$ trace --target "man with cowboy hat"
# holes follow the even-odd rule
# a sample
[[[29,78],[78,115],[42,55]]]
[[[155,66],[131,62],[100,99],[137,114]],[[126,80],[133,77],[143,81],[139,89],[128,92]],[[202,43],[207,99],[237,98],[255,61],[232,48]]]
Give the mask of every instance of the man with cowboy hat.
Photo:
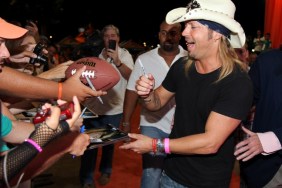
[[[150,74],[141,77],[136,83],[136,89],[138,94],[143,100],[144,107],[150,110],[159,110],[171,97],[175,96],[176,106],[174,124],[169,138],[161,139],[156,139],[137,134],[128,134],[131,138],[136,140],[119,147],[123,149],[130,149],[138,153],[154,152],[153,153],[163,152],[168,154],[165,160],[164,168],[160,182],[162,187],[218,187],[229,188],[235,158],[233,154],[235,145],[234,138],[234,131],[249,112],[252,101],[252,85],[246,71],[236,55],[234,48],[241,48],[245,42],[245,34],[240,24],[234,20],[235,6],[231,0],[194,0],[185,8],[178,8],[169,12],[166,17],[166,21],[171,24],[179,22],[185,22],[185,28],[181,35],[185,37],[189,58],[181,58],[171,67],[161,86],[153,91],[154,77]]]

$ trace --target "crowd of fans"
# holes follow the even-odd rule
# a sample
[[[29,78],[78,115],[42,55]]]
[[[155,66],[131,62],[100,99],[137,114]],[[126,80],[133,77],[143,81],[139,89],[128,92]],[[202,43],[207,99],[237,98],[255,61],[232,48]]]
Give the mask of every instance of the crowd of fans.
[[[93,176],[98,150],[86,150],[89,143],[89,135],[80,133],[80,127],[83,123],[87,128],[110,124],[117,129],[121,126],[121,130],[129,134],[133,141],[124,143],[119,149],[129,149],[143,155],[143,170],[141,187],[173,186],[178,187],[193,186],[228,187],[235,158],[242,162],[254,159],[255,162],[264,160],[262,155],[269,155],[270,162],[282,163],[276,152],[281,150],[279,128],[273,123],[269,129],[257,121],[265,121],[265,114],[281,123],[279,118],[274,118],[263,110],[268,105],[262,102],[263,98],[258,91],[266,84],[258,79],[267,79],[267,76],[261,77],[260,66],[264,67],[264,60],[279,61],[267,53],[280,57],[281,51],[272,52],[271,37],[270,32],[263,35],[260,29],[255,37],[249,36],[245,41],[245,34],[239,23],[229,17],[234,17],[235,7],[232,1],[214,1],[218,6],[210,7],[206,0],[194,0],[185,8],[171,10],[160,25],[158,36],[160,44],[154,49],[144,48],[136,53],[121,46],[121,40],[118,27],[108,24],[100,31],[90,23],[79,30],[76,36],[66,37],[58,43],[41,34],[36,23],[31,21],[24,25],[16,21],[7,22],[0,18],[0,58],[1,62],[0,83],[1,105],[1,136],[0,187],[18,186],[22,182],[29,183],[32,178],[38,175],[52,165],[65,154],[83,155],[79,177],[83,188],[95,187]],[[79,77],[85,69],[81,69],[72,77],[65,80],[65,70],[77,59],[94,56],[110,62],[120,75],[120,81],[110,91],[94,91],[80,82]],[[253,165],[245,162],[242,166],[245,186],[253,187],[265,185],[278,186],[280,175],[275,173],[282,170],[280,166],[267,178],[255,183],[254,178],[247,173],[253,172]],[[114,145],[104,147],[100,171],[99,183],[106,186],[111,176]],[[44,110],[51,109],[50,117],[38,126],[21,119],[21,114],[33,108]],[[239,131],[238,125],[244,120],[248,121],[248,112],[254,120],[253,132],[243,128],[244,133],[248,134],[248,138],[237,145],[235,153],[234,132]],[[139,101],[142,106],[140,128],[142,134],[130,134],[130,120],[135,107]],[[81,105],[90,102],[95,104],[98,118],[86,120],[81,119]],[[69,120],[61,120],[59,117],[61,109],[56,105],[69,102],[74,103],[74,112]],[[264,140],[265,132],[275,143],[275,149],[270,149]],[[187,51],[180,46],[181,34],[185,38]],[[281,112],[280,108],[276,109],[273,101],[267,98],[273,106],[273,114]],[[109,40],[116,40],[116,46],[112,50],[109,46]],[[103,106],[93,97],[101,96],[104,102]],[[277,77],[273,76],[272,85],[278,87],[276,81]],[[254,115],[256,104],[261,117]],[[7,82],[11,77],[20,81],[13,83]],[[186,22],[183,32],[179,22]],[[266,74],[271,74],[276,71],[265,69]],[[252,149],[252,144],[259,145],[259,149]],[[232,11],[224,9],[222,5],[228,6]],[[207,9],[193,10],[200,8],[200,4]],[[277,178],[270,182],[271,177]],[[206,14],[213,14],[209,18]],[[252,76],[249,80],[248,73]]]

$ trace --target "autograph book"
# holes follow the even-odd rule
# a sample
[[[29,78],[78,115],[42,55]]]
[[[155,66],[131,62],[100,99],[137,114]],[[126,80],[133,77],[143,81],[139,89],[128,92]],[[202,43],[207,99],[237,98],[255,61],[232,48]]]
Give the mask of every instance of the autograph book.
[[[115,143],[121,141],[129,139],[127,133],[125,133],[116,128],[109,124],[106,125],[102,127],[85,130],[85,133],[90,135],[90,144],[88,147],[88,149],[92,149]]]

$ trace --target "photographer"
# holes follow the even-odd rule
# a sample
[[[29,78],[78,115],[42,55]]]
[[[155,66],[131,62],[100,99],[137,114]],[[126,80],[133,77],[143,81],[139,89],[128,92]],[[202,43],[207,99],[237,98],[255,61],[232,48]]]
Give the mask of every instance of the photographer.
[[[37,57],[32,57],[28,59],[26,59],[26,62],[16,63],[18,62],[11,62],[7,63],[7,66],[28,74],[35,76],[43,72],[43,66],[48,63],[48,59],[46,55],[48,52],[41,43],[36,44],[36,40],[35,40],[34,36],[27,33],[21,37],[17,39],[11,40],[6,41],[6,45],[11,55],[12,56],[16,55],[24,51],[30,51],[37,55],[35,56]]]

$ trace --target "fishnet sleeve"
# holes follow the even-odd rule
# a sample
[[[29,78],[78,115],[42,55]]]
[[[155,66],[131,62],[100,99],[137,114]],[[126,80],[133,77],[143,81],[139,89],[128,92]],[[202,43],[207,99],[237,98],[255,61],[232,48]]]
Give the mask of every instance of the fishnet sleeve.
[[[21,170],[36,156],[38,152],[36,148],[35,148],[30,144],[26,142],[25,142],[13,149],[7,154],[7,161],[5,165],[4,162],[4,157],[1,157],[0,165],[0,169],[1,171],[0,176],[1,184],[4,185],[4,168],[6,168],[6,173],[8,181],[9,180],[16,175]]]
[[[5,183],[4,175],[4,171],[5,169],[8,181],[16,175],[37,155],[38,151],[34,146],[27,142],[23,143],[12,150],[11,149],[7,155],[7,160],[5,164],[4,161],[4,157],[1,157],[0,164],[0,187],[2,187]],[[35,141],[39,146],[43,147],[47,145],[50,141],[57,137],[57,136],[67,132],[69,130],[69,126],[67,122],[63,121],[62,120],[56,130],[49,128],[47,124],[43,123],[39,126],[36,129],[30,136],[29,138]]]
[[[58,128],[56,130],[52,129],[44,122],[40,124],[36,127],[36,131],[35,131],[30,135],[30,139],[34,140],[36,143],[42,147],[46,146],[48,142],[49,142],[54,139],[58,136],[65,133],[69,131],[69,126],[67,122],[65,121],[60,121],[59,124]]]

